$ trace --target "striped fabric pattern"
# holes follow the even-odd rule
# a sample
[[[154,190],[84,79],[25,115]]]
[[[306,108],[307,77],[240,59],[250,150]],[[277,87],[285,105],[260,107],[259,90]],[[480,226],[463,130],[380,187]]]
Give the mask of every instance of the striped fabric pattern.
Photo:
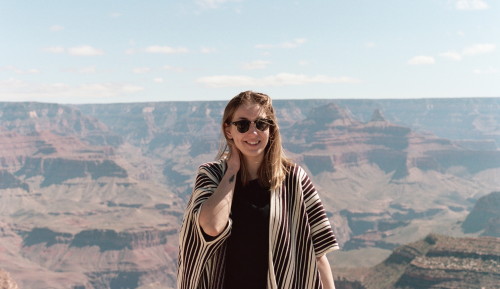
[[[270,224],[268,289],[321,289],[322,285],[317,268],[316,258],[339,248],[331,227],[317,192],[308,176],[300,166],[294,164],[279,190],[271,191],[270,210]],[[222,289],[224,277],[226,240],[230,234],[231,228],[231,219],[225,230],[215,240],[206,241],[197,221],[201,205],[214,192],[223,176],[227,166],[224,161],[203,164],[199,168],[193,192],[187,206],[182,227],[181,226],[177,285],[177,289]]]

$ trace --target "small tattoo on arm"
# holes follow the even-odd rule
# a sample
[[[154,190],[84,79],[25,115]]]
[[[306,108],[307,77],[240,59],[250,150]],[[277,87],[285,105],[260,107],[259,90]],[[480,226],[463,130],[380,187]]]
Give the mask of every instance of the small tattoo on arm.
[[[232,175],[229,180],[229,183],[232,183],[234,181],[235,175]]]

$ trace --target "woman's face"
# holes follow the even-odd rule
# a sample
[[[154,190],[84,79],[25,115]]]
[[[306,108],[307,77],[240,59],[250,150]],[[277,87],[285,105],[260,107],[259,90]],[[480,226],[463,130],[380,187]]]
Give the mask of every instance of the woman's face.
[[[251,123],[248,131],[243,133],[239,132],[236,126],[232,124],[226,126],[225,131],[229,139],[233,140],[236,147],[248,161],[255,161],[259,162],[262,161],[266,147],[268,143],[270,130],[268,128],[263,131],[257,129],[255,123]],[[260,105],[256,104],[242,104],[235,112],[232,119],[229,120],[232,122],[243,120],[255,121],[259,119],[265,119],[266,115],[264,111],[262,111]]]

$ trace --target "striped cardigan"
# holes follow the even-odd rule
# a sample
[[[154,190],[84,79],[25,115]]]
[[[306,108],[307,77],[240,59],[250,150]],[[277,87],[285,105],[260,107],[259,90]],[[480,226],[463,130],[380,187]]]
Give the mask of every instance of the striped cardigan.
[[[338,249],[338,245],[318,194],[309,178],[300,166],[294,164],[280,188],[271,192],[270,208],[268,289],[319,289],[323,287],[318,273],[316,258],[328,252]],[[177,289],[222,289],[224,280],[226,240],[231,232],[231,219],[225,230],[213,240],[208,241],[204,237],[198,222],[198,218],[201,206],[205,200],[209,198],[216,189],[226,170],[226,161],[218,161],[204,164],[199,167],[194,189],[186,209],[180,233],[180,243],[178,264]]]

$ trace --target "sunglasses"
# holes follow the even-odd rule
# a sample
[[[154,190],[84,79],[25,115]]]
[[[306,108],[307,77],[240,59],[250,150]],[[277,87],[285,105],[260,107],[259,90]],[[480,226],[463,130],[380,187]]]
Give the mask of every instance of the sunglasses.
[[[230,124],[235,125],[239,133],[245,133],[249,130],[250,126],[251,123],[255,123],[255,125],[258,130],[263,131],[267,130],[269,127],[273,125],[273,124],[272,120],[268,119],[258,119],[254,121],[244,119],[242,120],[237,121],[233,122],[230,122]]]

